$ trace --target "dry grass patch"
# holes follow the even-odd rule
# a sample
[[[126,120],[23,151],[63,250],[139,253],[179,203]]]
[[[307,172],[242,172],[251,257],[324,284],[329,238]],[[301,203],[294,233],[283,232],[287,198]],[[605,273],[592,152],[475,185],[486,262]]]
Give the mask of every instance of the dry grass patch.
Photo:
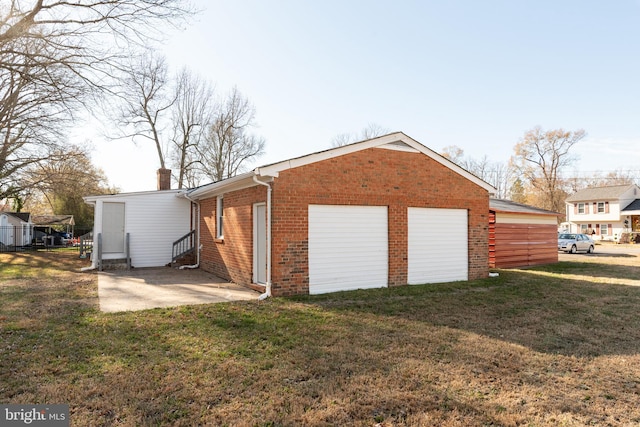
[[[618,266],[613,258],[596,262],[568,262],[522,271],[500,271],[499,278],[471,282],[362,291],[317,296],[159,309],[133,313],[103,314],[97,310],[96,275],[77,272],[84,263],[70,255],[0,255],[0,401],[15,403],[70,403],[72,425],[238,425],[261,426],[322,425],[387,426],[440,425],[444,426],[527,425],[535,426],[632,425],[640,424],[640,319],[640,288],[623,283],[640,277],[638,261]]]

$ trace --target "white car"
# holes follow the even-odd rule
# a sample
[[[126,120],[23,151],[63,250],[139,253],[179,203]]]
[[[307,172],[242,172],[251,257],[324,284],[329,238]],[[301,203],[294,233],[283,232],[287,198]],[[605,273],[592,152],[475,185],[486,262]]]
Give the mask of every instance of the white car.
[[[589,253],[594,252],[595,244],[591,237],[587,234],[573,233],[563,233],[558,235],[558,250],[570,253],[584,252]]]

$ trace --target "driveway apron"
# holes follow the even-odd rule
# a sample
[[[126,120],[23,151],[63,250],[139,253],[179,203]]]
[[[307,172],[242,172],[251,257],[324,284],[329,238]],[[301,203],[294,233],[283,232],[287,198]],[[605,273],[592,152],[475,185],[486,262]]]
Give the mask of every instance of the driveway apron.
[[[202,304],[242,300],[253,300],[258,298],[259,292],[223,280],[215,276],[198,269],[188,269],[182,270],[166,267],[158,268],[142,268],[125,271],[104,271],[98,273],[98,290],[100,310],[104,312],[132,311],[163,307],[197,304]]]

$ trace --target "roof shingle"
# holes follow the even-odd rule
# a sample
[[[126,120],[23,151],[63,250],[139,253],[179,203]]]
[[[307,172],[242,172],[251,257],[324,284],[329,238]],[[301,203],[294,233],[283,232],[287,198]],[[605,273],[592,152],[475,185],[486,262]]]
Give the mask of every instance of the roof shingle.
[[[597,200],[614,200],[618,199],[629,189],[635,185],[622,185],[602,187],[597,187],[580,190],[567,198],[566,202],[590,201]]]

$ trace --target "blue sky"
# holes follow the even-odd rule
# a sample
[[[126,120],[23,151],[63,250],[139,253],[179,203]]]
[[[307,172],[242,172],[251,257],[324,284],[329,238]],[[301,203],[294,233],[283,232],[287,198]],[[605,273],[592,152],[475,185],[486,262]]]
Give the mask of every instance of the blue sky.
[[[443,0],[439,1],[326,1],[205,0],[193,2],[204,11],[182,32],[172,31],[162,50],[175,70],[185,66],[213,82],[220,94],[235,86],[255,104],[259,127],[255,131],[267,139],[267,153],[251,167],[329,148],[335,134],[357,132],[372,122],[392,131],[402,131],[437,152],[450,145],[460,146],[468,157],[506,162],[522,135],[537,124],[544,128],[585,129],[589,136],[575,147],[574,153],[580,157],[575,169],[581,173],[627,169],[640,170],[640,0],[596,1]],[[158,161],[152,145],[132,147],[130,142],[106,143],[94,137],[95,162],[104,169],[110,180],[124,191],[154,190]],[[123,148],[130,154],[114,162],[114,153]]]

